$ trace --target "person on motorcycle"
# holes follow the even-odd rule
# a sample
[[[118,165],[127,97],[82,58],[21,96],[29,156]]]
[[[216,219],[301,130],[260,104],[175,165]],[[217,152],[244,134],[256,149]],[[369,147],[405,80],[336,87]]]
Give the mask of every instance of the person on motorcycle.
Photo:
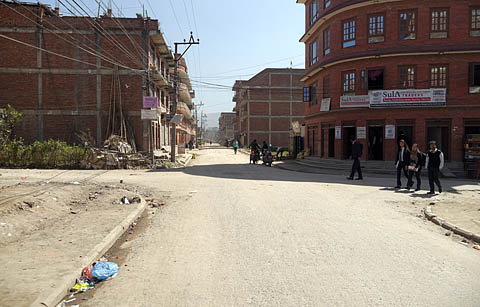
[[[259,148],[259,146],[255,138],[253,141],[249,146],[250,149],[253,150],[258,150]]]
[[[265,142],[267,141],[263,141],[262,152],[263,154],[267,149],[268,151],[269,147],[267,143]]]
[[[255,138],[252,143],[249,146],[250,150],[254,152],[254,153],[250,155],[250,163],[256,164],[256,161],[258,160],[259,156],[259,153],[260,147],[257,142]],[[258,159],[257,160],[254,160],[254,158]],[[256,157],[254,157],[255,155]]]

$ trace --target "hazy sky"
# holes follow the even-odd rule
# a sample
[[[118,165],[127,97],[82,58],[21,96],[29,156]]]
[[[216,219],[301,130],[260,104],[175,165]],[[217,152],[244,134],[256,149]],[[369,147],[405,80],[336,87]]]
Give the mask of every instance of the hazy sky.
[[[195,103],[204,102],[204,113],[231,111],[234,105],[232,101],[233,93],[230,88],[206,85],[198,82],[204,82],[223,85],[231,87],[236,79],[247,79],[266,67],[289,67],[291,62],[295,68],[304,68],[304,45],[298,42],[304,31],[304,6],[293,0],[150,0],[114,0],[112,5],[114,15],[119,17],[119,7],[125,17],[135,17],[135,13],[141,13],[143,4],[149,16],[159,20],[161,29],[172,48],[174,42],[188,39],[190,30],[194,32],[195,38],[200,38],[200,46],[192,46],[186,56],[190,76],[196,95]],[[96,12],[98,6],[94,0],[76,0],[81,5],[86,5],[91,10]],[[39,1],[54,6],[54,0]],[[66,14],[67,10],[60,4],[61,13]],[[75,3],[71,0],[63,0],[63,4]],[[109,0],[102,0],[106,7]]]

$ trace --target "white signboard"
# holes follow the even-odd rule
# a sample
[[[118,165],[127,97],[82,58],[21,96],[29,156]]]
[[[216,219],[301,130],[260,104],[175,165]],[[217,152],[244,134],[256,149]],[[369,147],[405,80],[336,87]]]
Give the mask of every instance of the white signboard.
[[[395,139],[395,125],[386,125],[385,128],[385,139]]]
[[[335,139],[341,139],[342,137],[342,127],[340,126],[336,126],[335,129]]]
[[[357,127],[357,139],[366,139],[366,127]]]
[[[351,108],[356,107],[354,108],[363,107],[369,107],[370,105],[370,96],[368,95],[360,95],[358,96],[341,96],[340,99],[340,107],[343,108]]]
[[[370,98],[370,107],[388,107],[411,106],[442,106],[446,104],[446,88],[439,88],[437,89],[416,89],[394,90],[382,90],[369,92]]]
[[[158,115],[157,110],[155,110],[141,109],[141,119],[144,120],[158,120]]]
[[[321,100],[321,104],[320,111],[322,112],[326,112],[330,111],[331,102],[331,98],[324,98]]]

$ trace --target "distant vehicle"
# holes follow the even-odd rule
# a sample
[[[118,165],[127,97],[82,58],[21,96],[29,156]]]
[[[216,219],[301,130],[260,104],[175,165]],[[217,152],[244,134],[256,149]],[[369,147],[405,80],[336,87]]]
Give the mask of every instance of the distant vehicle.
[[[271,148],[266,148],[268,149],[264,149],[262,153],[262,160],[264,165],[271,167],[272,165],[273,159],[273,155],[270,149]]]
[[[260,153],[258,149],[253,149],[252,151],[251,149],[250,158],[250,163],[257,164],[257,163],[260,159]]]

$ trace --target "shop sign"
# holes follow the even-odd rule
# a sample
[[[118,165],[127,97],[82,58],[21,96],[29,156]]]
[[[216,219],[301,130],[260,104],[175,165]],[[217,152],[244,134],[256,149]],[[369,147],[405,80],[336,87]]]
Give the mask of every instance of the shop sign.
[[[357,127],[357,139],[366,139],[366,127]]]
[[[386,125],[385,128],[385,139],[395,139],[395,125]]]
[[[336,126],[335,129],[335,139],[341,139],[342,137],[342,127],[340,126]]]
[[[343,108],[348,108],[369,107],[370,105],[370,96],[368,95],[360,95],[356,96],[341,96],[340,99],[340,107]]]
[[[157,103],[157,97],[145,96],[143,96],[143,108],[147,109],[152,108],[156,108],[158,104]]]
[[[321,100],[321,104],[320,111],[322,112],[326,112],[330,111],[331,102],[331,98],[324,98]]]
[[[394,90],[382,90],[369,92],[370,98],[370,107],[388,107],[411,106],[444,106],[446,103],[446,88],[439,88],[437,89],[416,89]]]
[[[141,119],[144,120],[158,120],[158,115],[157,110],[152,110],[142,109],[141,112]]]

